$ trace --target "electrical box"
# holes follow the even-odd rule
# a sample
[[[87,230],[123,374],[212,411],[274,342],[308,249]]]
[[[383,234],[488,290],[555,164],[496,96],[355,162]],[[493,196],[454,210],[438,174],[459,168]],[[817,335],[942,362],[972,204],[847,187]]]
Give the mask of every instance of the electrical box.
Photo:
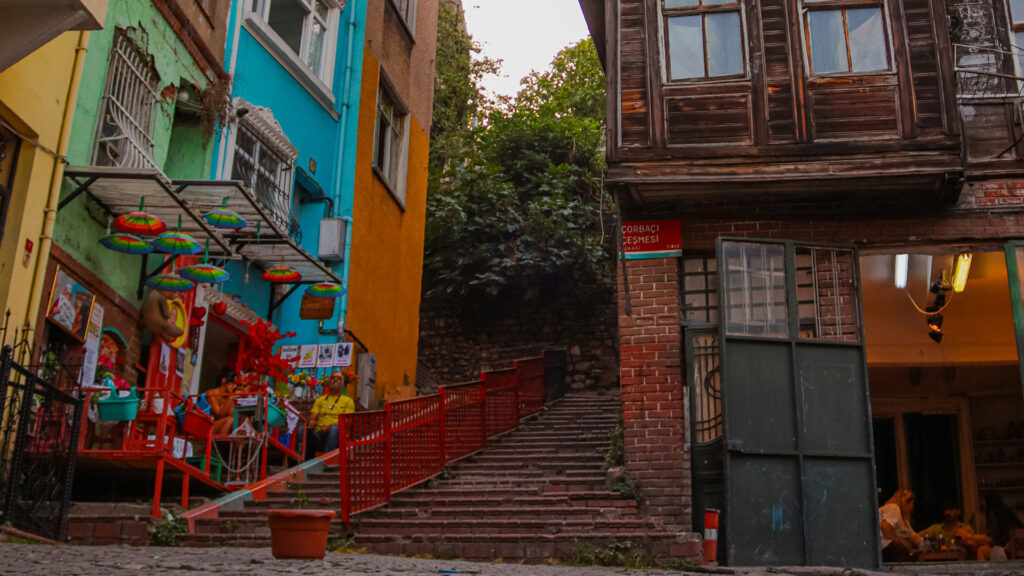
[[[329,218],[320,220],[320,230],[319,239],[318,256],[322,261],[335,263],[344,261],[345,247],[347,227],[347,222],[341,218]]]

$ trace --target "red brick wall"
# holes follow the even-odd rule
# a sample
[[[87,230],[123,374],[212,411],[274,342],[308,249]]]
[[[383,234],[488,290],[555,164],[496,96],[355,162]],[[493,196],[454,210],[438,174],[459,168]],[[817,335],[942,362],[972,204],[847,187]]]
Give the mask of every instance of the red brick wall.
[[[626,468],[639,486],[644,512],[664,523],[669,528],[682,531],[690,530],[691,492],[689,448],[686,436],[678,294],[678,260],[670,258],[627,261],[631,315],[626,315],[626,303],[620,267],[619,282],[620,380],[624,426]]]

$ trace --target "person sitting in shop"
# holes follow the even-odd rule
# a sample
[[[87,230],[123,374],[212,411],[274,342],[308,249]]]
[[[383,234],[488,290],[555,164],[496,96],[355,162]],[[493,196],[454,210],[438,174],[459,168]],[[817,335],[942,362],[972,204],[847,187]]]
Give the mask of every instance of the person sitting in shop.
[[[310,456],[316,452],[329,452],[338,448],[339,439],[338,432],[338,419],[341,414],[349,414],[355,411],[354,401],[344,393],[344,379],[340,371],[331,374],[327,382],[328,392],[316,399],[311,410],[310,417],[312,432],[308,439],[310,448],[313,452],[306,455]]]
[[[914,493],[908,489],[899,489],[879,510],[883,562],[903,562],[912,561],[917,553],[922,537],[912,530],[910,520],[910,514],[914,507]]]
[[[961,510],[959,504],[954,502],[947,502],[944,508],[944,522],[933,524],[919,534],[923,537],[938,540],[947,544],[955,544],[967,550],[969,558],[975,558],[980,561],[988,561],[991,553],[992,538],[982,534],[976,534],[971,526],[961,521]]]
[[[213,435],[226,435],[231,433],[234,421],[235,404],[235,385],[237,378],[237,374],[229,368],[225,367],[221,371],[219,380],[221,385],[205,393],[210,407],[210,413],[214,419],[213,430]]]

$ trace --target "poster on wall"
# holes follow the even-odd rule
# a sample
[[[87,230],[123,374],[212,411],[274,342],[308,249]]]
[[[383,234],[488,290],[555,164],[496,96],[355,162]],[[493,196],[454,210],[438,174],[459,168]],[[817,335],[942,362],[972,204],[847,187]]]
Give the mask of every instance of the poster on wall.
[[[179,377],[183,377],[184,376],[186,360],[186,350],[181,348],[176,350],[175,367],[175,375]]]
[[[353,347],[352,343],[347,342],[337,343],[335,348],[334,367],[346,367],[351,365],[351,359]]]
[[[294,360],[300,357],[300,346],[296,345],[290,345],[286,346],[280,346],[280,357],[284,360]]]
[[[298,364],[298,368],[316,368],[317,364],[317,350],[318,346],[314,344],[315,345],[302,345],[300,349],[300,356]]]
[[[170,364],[170,354],[171,348],[166,343],[161,341],[160,346],[161,346],[158,367],[159,372],[163,375],[168,376]]]
[[[95,377],[100,351],[100,345],[102,334],[102,326],[104,314],[104,308],[98,303],[94,304],[88,329],[85,340],[83,362],[79,384],[82,385],[90,385],[94,383]]]
[[[334,366],[334,358],[335,346],[333,345],[327,344],[325,345],[320,345],[316,366],[318,368],[330,368]]]
[[[93,293],[76,280],[59,265],[55,274],[46,317],[80,342],[84,342],[95,298]]]

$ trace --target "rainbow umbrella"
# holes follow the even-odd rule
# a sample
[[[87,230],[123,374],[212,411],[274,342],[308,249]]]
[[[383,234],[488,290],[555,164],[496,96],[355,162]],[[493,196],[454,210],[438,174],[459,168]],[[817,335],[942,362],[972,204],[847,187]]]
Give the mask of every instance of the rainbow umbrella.
[[[196,264],[179,270],[179,274],[186,279],[199,283],[218,284],[228,281],[231,275],[225,270],[219,267],[207,264]]]
[[[312,296],[336,298],[344,295],[348,292],[341,285],[334,283],[320,283],[309,286],[306,292]]]
[[[287,267],[275,267],[266,271],[261,275],[261,279],[274,283],[294,283],[300,281],[303,276],[301,274]]]
[[[195,283],[190,280],[174,274],[161,274],[148,278],[146,284],[152,288],[174,292],[182,292],[191,290],[195,288]]]
[[[178,232],[176,233],[165,233],[158,236],[153,242],[153,246],[156,250],[170,254],[177,255],[193,255],[201,251],[201,247],[199,243],[189,235]]]
[[[134,211],[118,216],[113,222],[113,228],[120,232],[137,235],[152,236],[158,235],[163,233],[167,230],[167,226],[161,219],[148,213],[140,211]]]
[[[134,235],[123,233],[114,233],[103,237],[99,242],[104,246],[109,249],[128,254],[146,254],[153,251],[153,246],[144,240]]]
[[[245,218],[238,213],[234,211],[223,208],[219,208],[203,214],[203,218],[212,226],[216,228],[236,230],[244,228],[247,224]]]

